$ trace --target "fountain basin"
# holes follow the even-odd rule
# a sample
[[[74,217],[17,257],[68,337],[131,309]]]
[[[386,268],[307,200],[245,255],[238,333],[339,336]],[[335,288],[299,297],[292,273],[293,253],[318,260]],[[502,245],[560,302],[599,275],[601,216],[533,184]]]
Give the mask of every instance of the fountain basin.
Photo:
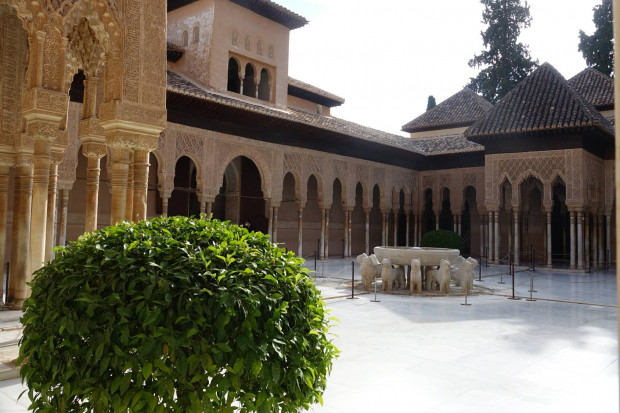
[[[420,247],[378,246],[374,248],[374,252],[379,262],[388,257],[393,265],[410,265],[412,258],[418,258],[422,266],[434,266],[439,265],[441,259],[447,259],[452,263],[456,261],[460,254],[459,249]]]

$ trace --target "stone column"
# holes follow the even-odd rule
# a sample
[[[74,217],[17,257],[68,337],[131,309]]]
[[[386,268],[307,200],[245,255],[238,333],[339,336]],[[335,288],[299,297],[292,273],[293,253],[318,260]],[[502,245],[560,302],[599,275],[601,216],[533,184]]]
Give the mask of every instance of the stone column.
[[[47,206],[49,186],[49,176],[51,161],[51,140],[46,138],[35,137],[35,145],[33,161],[33,176],[31,217],[30,228],[30,251],[29,274],[42,267],[45,257],[45,247],[46,235],[44,230],[47,226]]]
[[[584,265],[583,234],[583,211],[579,210],[577,212],[577,269],[584,269]]]
[[[612,254],[611,247],[611,214],[605,214],[606,228],[606,245],[605,243],[606,248],[605,255],[609,261],[610,265],[612,260],[611,257],[611,252]]]
[[[598,221],[598,235],[599,261],[598,260],[599,265],[603,265],[605,261],[605,253],[604,234],[603,227],[605,219],[603,214],[599,214]]]
[[[439,230],[439,226],[440,214],[438,211],[436,214],[435,212],[435,229],[438,230]]]
[[[212,212],[213,201],[207,201],[206,204],[205,213],[208,219],[211,216]]]
[[[520,213],[518,209],[514,207],[513,211],[514,225],[514,259],[513,261],[515,266],[518,266],[520,263],[520,241],[519,237],[520,233],[519,228],[519,217]]]
[[[345,209],[344,212],[344,219],[343,226],[344,234],[343,257],[348,257],[349,235],[349,226],[348,228],[349,222],[349,213],[351,212]]]
[[[111,205],[111,215],[110,224],[113,225],[124,220],[126,216],[127,190],[130,156],[131,150],[125,147],[117,146],[112,146],[111,151],[112,164],[111,167],[111,184],[112,188]]]
[[[350,257],[352,256],[352,219],[353,211],[351,210],[349,211],[348,224],[348,241],[349,239],[348,246],[348,252],[347,256]]]
[[[569,220],[570,224],[570,269],[576,269],[576,241],[575,237],[576,233],[575,226],[575,211],[569,211],[570,216]]]
[[[29,269],[32,192],[33,186],[33,170],[32,161],[27,155],[20,155],[17,160],[17,164],[15,168],[14,187],[13,221],[12,236],[11,260],[9,283],[7,294],[7,303],[14,309],[21,309],[23,303],[28,296],[28,292],[26,284],[31,280],[31,273]]]
[[[382,245],[385,246],[387,245],[387,237],[386,233],[387,223],[387,213],[383,212],[382,213]]]
[[[148,185],[149,168],[150,166],[149,159],[150,151],[144,148],[134,149],[133,172],[133,184],[134,188],[133,197],[133,221],[137,222],[142,221],[147,219],[147,207]]]
[[[419,221],[418,216],[418,214],[414,214],[414,235],[413,246],[419,246],[419,233],[418,235],[419,230],[418,221]]]
[[[4,304],[1,300],[3,296],[5,283],[4,279],[4,275],[6,259],[7,235],[8,200],[8,194],[10,174],[10,165],[12,162],[4,162],[0,165],[0,303]]]
[[[410,214],[408,211],[406,214],[406,245],[407,247],[410,246]]]
[[[500,246],[499,227],[499,213],[498,211],[494,211],[494,228],[495,226],[494,235],[494,240],[495,248],[494,255],[495,261],[499,263],[500,258],[500,254],[499,250]]]
[[[324,253],[325,249],[326,229],[325,209],[321,207],[321,226],[320,243],[320,247],[319,256],[321,260],[326,258],[325,257]]]
[[[325,251],[324,253],[325,259],[329,259],[329,219],[330,209],[328,208],[329,209],[325,209],[325,229],[326,233],[325,242]]]
[[[45,250],[45,261],[50,261],[53,257],[53,251],[55,236],[56,209],[57,199],[58,166],[62,159],[63,154],[58,152],[52,152],[52,161],[50,167],[50,173],[48,191],[47,214]]]
[[[480,216],[479,233],[479,240],[480,256],[482,256],[484,252],[484,238],[485,230],[483,220],[483,215]],[[480,265],[482,265],[482,262],[480,262]]]
[[[270,242],[275,242],[274,238],[273,237],[273,224],[274,214],[273,207],[269,206],[268,209],[268,233]]]
[[[453,212],[453,232],[458,233],[458,214],[454,214]]]
[[[127,221],[133,221],[133,208],[134,186],[134,172],[135,168],[134,163],[134,153],[133,149],[130,149],[129,154],[129,159],[127,177],[126,194],[125,211],[125,215],[124,219]]]
[[[397,210],[393,212],[393,240],[394,244],[392,245],[397,246],[398,244],[398,225],[399,211]]]
[[[592,266],[596,266],[599,265],[598,256],[598,215],[595,211],[592,215],[592,249],[591,247],[592,255]]]
[[[298,208],[298,250],[297,254],[299,257],[303,257],[302,252],[303,254],[303,213],[304,207],[300,205]]]
[[[277,242],[278,240],[278,215],[279,207],[275,206],[273,207],[273,211],[272,234],[273,242]]]
[[[547,233],[547,267],[551,268],[552,266],[552,212],[547,210],[546,215],[547,223],[546,221]]]
[[[590,268],[591,263],[590,260],[590,222],[589,213],[584,212],[584,262],[585,268]]]
[[[68,209],[69,195],[70,189],[66,188],[60,188],[59,206],[58,233],[58,245],[63,246],[66,244],[66,235],[67,223]]]
[[[162,203],[162,211],[161,216],[164,217],[168,217],[168,205],[169,199],[171,195],[171,191],[160,191]]]
[[[493,254],[494,249],[493,246],[493,227],[494,229],[493,222],[493,218],[494,214],[493,211],[489,211],[488,214],[488,221],[487,225],[488,233],[487,241],[488,255],[487,259],[490,261],[494,261]]]
[[[365,251],[367,255],[370,255],[370,239],[369,241],[370,235],[370,209],[366,209],[364,210],[365,214]]]
[[[98,195],[100,180],[100,159],[107,154],[107,150],[104,144],[84,143],[82,146],[82,152],[88,161],[87,170],[86,193],[85,218],[85,232],[91,232],[97,229],[98,209]]]

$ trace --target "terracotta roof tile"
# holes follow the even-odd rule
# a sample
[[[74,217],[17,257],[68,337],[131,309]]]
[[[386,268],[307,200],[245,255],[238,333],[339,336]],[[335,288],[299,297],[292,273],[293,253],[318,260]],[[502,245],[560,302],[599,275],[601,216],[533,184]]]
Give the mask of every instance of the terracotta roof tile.
[[[289,77],[288,86],[288,94],[320,104],[330,107],[338,106],[344,103],[345,99],[316,87],[293,78]]]
[[[614,83],[612,78],[593,68],[587,68],[568,80],[568,84],[576,91],[582,95],[588,102],[600,110],[612,109],[614,106]]]
[[[419,139],[411,140],[427,155],[442,155],[459,153],[484,151],[484,146],[481,145],[468,140],[462,135],[446,137],[439,138]]]
[[[467,129],[464,134],[468,138],[490,138],[513,134],[528,134],[551,131],[570,131],[583,128],[598,128],[608,134],[613,136],[613,127],[587,100],[574,90],[555,68],[548,63],[544,63],[510,92],[499,102],[480,120]]]
[[[292,30],[302,27],[308,23],[308,20],[286,8],[270,0],[230,0],[233,2],[254,12],[255,13],[274,21]]]
[[[402,127],[402,131],[411,132],[440,129],[470,125],[479,119],[489,110],[494,106],[492,104],[468,88],[464,88],[463,90],[450,97]]]

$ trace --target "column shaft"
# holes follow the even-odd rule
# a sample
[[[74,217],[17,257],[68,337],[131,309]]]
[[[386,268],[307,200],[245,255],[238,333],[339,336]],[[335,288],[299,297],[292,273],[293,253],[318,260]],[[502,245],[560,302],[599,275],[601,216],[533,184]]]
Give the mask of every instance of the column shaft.
[[[610,265],[612,260],[611,257],[612,252],[611,249],[611,216],[612,215],[609,214],[605,215],[606,227],[606,237],[605,252],[607,259]]]
[[[45,243],[45,261],[50,261],[53,257],[53,251],[55,235],[56,208],[57,198],[58,167],[58,163],[52,163],[50,166],[50,171],[48,192],[47,213],[46,238]]]
[[[23,164],[15,167],[14,190],[14,197],[12,239],[10,275],[7,296],[7,301],[13,309],[21,309],[23,303],[27,297],[27,289],[26,282],[30,282],[31,276],[29,270],[31,215],[33,180],[33,172],[32,165],[28,164]]]
[[[325,212],[325,229],[326,233],[325,242],[325,250],[324,254],[326,260],[327,259],[329,258],[329,221],[330,209],[326,209]]]
[[[603,231],[604,223],[604,215],[600,214],[599,213],[598,222],[598,234],[599,262],[598,260],[599,265],[603,265],[605,261],[605,257],[604,234],[604,229]]]
[[[278,213],[279,207],[273,207],[273,220],[272,227],[273,225],[272,234],[273,242],[277,242],[278,240]]]
[[[349,217],[349,212],[348,210],[344,210],[344,219],[343,226],[344,234],[343,257],[347,257],[348,255],[349,236],[349,232],[348,228],[349,222],[348,215]]]
[[[164,196],[162,196],[162,211],[161,216],[163,217],[167,217],[168,215],[168,202],[169,198]]]
[[[135,172],[134,163],[134,151],[129,149],[129,159],[127,175],[126,197],[125,206],[125,215],[124,219],[128,221],[133,221],[133,213],[134,181],[134,170]]]
[[[569,211],[570,216],[569,220],[570,224],[570,268],[575,270],[576,266],[576,242],[575,235],[576,237],[575,220],[575,211]]]
[[[595,213],[593,213],[592,218],[593,222],[592,223],[592,249],[591,247],[592,255],[592,266],[596,266],[599,265],[598,256],[598,215]]]
[[[134,149],[133,176],[133,184],[134,188],[133,195],[133,222],[142,221],[147,219],[147,201],[148,191],[149,159],[149,151],[144,149]]]
[[[69,194],[69,190],[64,188],[60,190],[59,208],[58,231],[58,245],[62,246],[66,246],[66,234],[67,224],[68,210]]]
[[[410,214],[408,211],[406,214],[406,231],[405,229],[406,235],[406,246],[410,246]]]
[[[584,269],[584,261],[583,238],[583,212],[578,210],[577,215],[577,269]]]
[[[500,258],[499,247],[500,249],[499,228],[499,215],[498,211],[494,211],[494,225],[495,229],[494,238],[495,249],[494,254],[495,261],[499,263]]]
[[[35,148],[33,160],[33,176],[31,217],[30,230],[30,263],[29,272],[31,273],[42,267],[45,257],[45,246],[46,236],[44,231],[47,226],[47,207],[49,183],[51,144],[50,140],[35,139]]]
[[[393,240],[394,244],[392,245],[397,246],[398,244],[398,225],[399,211],[395,211],[394,213],[393,211]]]
[[[494,244],[492,243],[493,239],[493,212],[489,210],[488,215],[488,221],[487,225],[488,233],[487,242],[488,256],[487,258],[489,261],[493,261],[493,246]]]
[[[365,251],[367,255],[370,255],[370,211],[366,211],[365,214]]]
[[[100,177],[100,157],[96,156],[89,156],[88,159],[87,171],[86,194],[85,223],[85,232],[91,232],[97,229],[98,209],[98,196]]]
[[[320,259],[324,259],[325,257],[324,253],[325,249],[326,230],[325,211],[325,209],[321,209],[321,227],[319,255]]]
[[[590,262],[590,221],[588,213],[584,213],[584,264],[585,268],[590,268],[591,263]]]
[[[112,186],[111,207],[111,225],[113,225],[124,220],[126,216],[127,190],[130,158],[130,150],[122,147],[112,147],[111,186]]]
[[[299,207],[298,210],[298,251],[297,255],[300,257],[303,257],[302,252],[303,254],[303,207]]]
[[[546,215],[547,220],[546,224],[547,230],[547,266],[551,268],[552,266],[552,216],[551,212],[547,212]]]
[[[10,166],[0,166],[0,303],[4,304],[1,300],[4,293],[5,280],[4,279],[6,257],[7,237],[8,198],[8,194],[10,173]]]
[[[515,209],[514,211],[513,209],[514,223],[514,265],[517,266],[520,264],[520,242],[519,237],[520,233],[519,228],[519,211]]]

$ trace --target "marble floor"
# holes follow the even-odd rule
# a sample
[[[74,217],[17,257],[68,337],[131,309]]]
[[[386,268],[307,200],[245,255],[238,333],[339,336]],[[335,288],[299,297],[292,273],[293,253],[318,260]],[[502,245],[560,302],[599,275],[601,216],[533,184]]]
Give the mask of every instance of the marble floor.
[[[389,294],[377,293],[378,302],[373,302],[374,292],[355,291],[358,300],[345,299],[351,292],[351,260],[331,260],[317,264],[316,283],[334,317],[340,320],[333,330],[335,343],[341,351],[328,380],[323,406],[313,406],[311,411],[320,413],[383,412],[427,412],[431,413],[500,412],[618,412],[618,369],[616,285],[615,270],[597,271],[587,274],[560,273],[537,269],[533,276],[536,301],[512,300],[512,280],[506,273],[506,267],[484,267],[480,281],[475,282],[477,293],[467,297],[469,306],[462,305],[466,299],[454,288],[452,296],[410,296],[405,291]],[[25,388],[18,379],[0,382],[0,413],[27,412],[27,396],[16,399]],[[515,274],[515,296],[529,297],[531,272],[521,271]]]

